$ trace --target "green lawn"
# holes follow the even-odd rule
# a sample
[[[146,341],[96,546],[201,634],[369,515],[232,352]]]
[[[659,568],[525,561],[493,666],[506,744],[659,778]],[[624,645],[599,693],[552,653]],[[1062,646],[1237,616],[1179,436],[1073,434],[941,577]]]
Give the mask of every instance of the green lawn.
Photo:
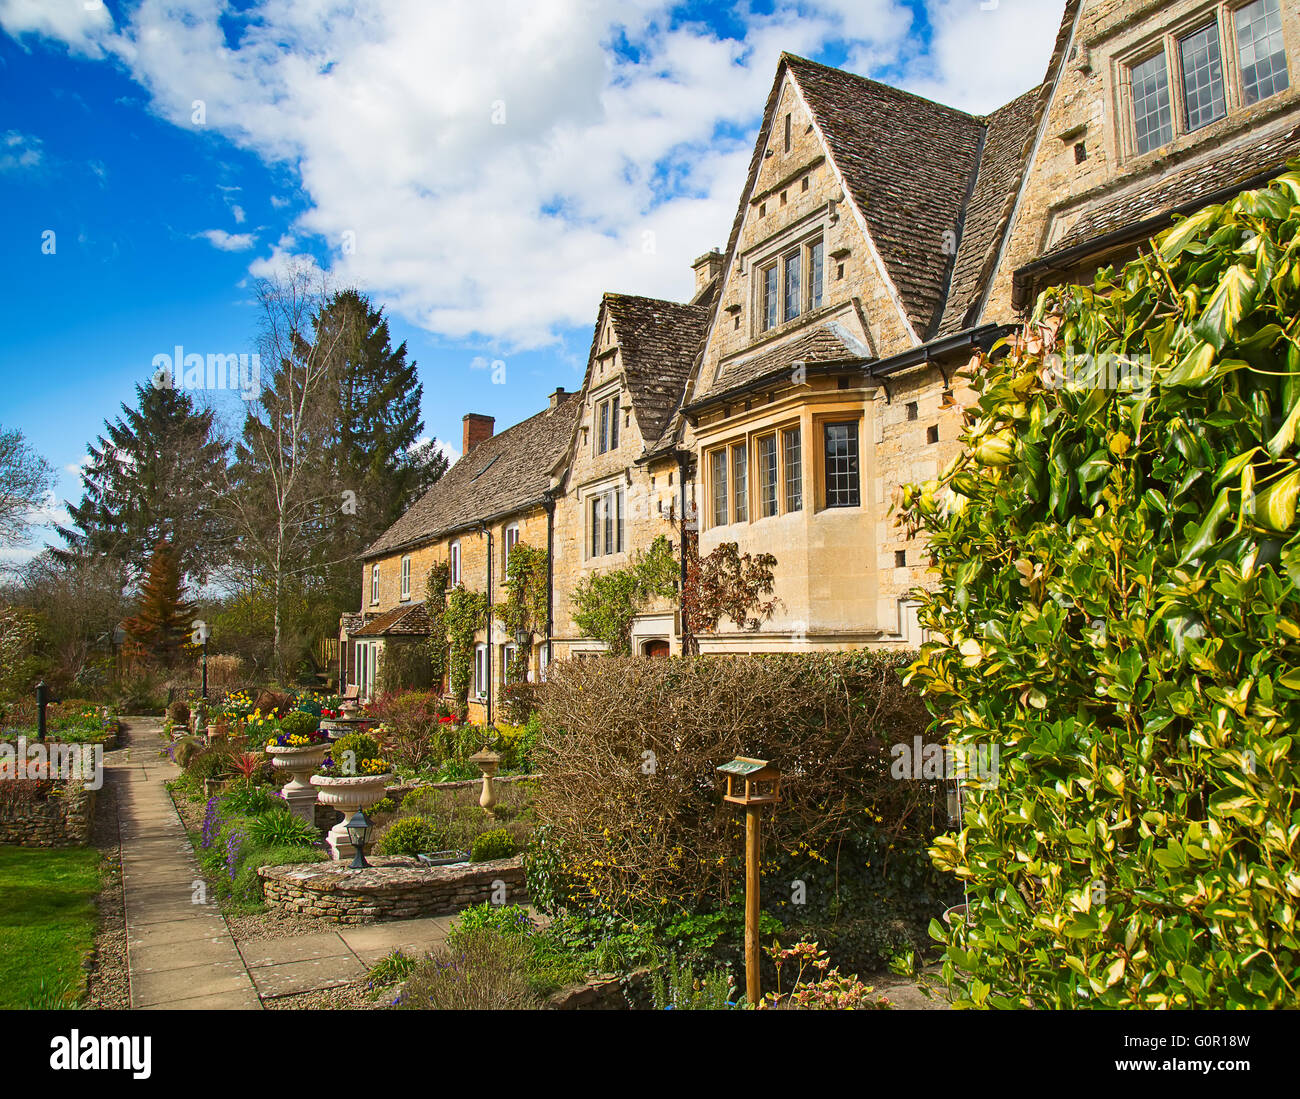
[[[53,1006],[61,995],[73,1004],[84,989],[85,975],[80,964],[92,945],[97,925],[95,898],[101,887],[100,852],[90,848],[48,849],[0,846],[0,1009]]]

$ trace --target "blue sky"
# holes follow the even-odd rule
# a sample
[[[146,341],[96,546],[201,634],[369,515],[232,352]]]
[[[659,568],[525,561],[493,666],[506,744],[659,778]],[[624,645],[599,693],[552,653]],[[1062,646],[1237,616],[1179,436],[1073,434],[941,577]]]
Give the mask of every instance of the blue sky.
[[[153,357],[179,346],[202,354],[253,351],[257,322],[251,280],[294,263],[311,263],[338,285],[357,285],[388,309],[395,340],[405,340],[423,378],[426,432],[457,449],[463,412],[488,412],[503,427],[537,411],[553,387],[578,385],[602,289],[684,298],[691,292],[690,259],[725,242],[768,89],[782,48],[873,76],[979,114],[999,106],[1042,79],[1062,0],[769,0],[745,4],[627,0],[501,0],[490,5],[434,0],[59,0],[0,0],[0,236],[6,243],[0,281],[5,332],[0,425],[19,428],[61,474],[50,512],[81,493],[75,472],[87,445],[151,373]],[[238,413],[238,398],[217,396],[220,411]],[[505,384],[493,384],[493,362],[505,363]]]

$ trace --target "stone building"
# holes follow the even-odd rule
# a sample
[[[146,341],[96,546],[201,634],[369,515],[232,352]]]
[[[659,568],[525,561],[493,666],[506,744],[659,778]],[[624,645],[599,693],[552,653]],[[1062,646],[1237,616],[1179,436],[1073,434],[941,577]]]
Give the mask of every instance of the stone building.
[[[343,617],[340,632],[340,683],[358,686],[362,697],[371,697],[384,682],[384,667],[402,668],[404,685],[446,687],[446,682],[435,685],[420,677],[417,651],[426,648],[431,627],[424,601],[431,569],[438,562],[448,566],[448,590],[459,586],[486,594],[493,605],[504,600],[505,565],[510,550],[519,542],[543,549],[553,542],[556,488],[551,472],[570,444],[580,401],[560,388],[552,394],[548,409],[496,435],[493,417],[470,413],[463,418],[463,457],[363,554],[361,611]],[[499,703],[515,642],[490,615],[486,626],[476,634],[469,698],[471,720],[488,721]],[[541,673],[547,653],[545,646],[534,647],[530,675]]]
[[[520,521],[532,538],[549,515],[553,578],[550,653],[557,659],[602,650],[573,623],[572,591],[586,576],[627,562],[665,533],[680,554],[684,531],[696,531],[703,555],[724,542],[776,557],[777,613],[754,632],[726,624],[697,640],[703,653],[917,644],[920,639],[908,592],[926,581],[924,544],[906,540],[889,513],[899,486],[933,477],[955,455],[961,418],[953,377],[971,358],[1023,323],[1042,288],[1065,281],[1090,283],[1098,267],[1130,258],[1173,218],[1265,182],[1296,155],[1300,104],[1288,70],[1300,46],[1300,0],[1068,0],[1044,82],[987,117],[972,116],[871,80],[785,54],[778,66],[727,245],[696,260],[693,300],[683,304],[610,294],[602,300],[582,391],[498,438],[545,422],[547,445],[531,447],[527,491],[502,499],[467,489],[482,461],[471,452],[366,555],[365,621],[351,637],[420,626],[413,610],[384,624],[375,614],[399,612],[400,555],[444,554],[447,537]],[[668,601],[647,607],[633,628],[634,651],[650,655],[681,650],[681,615]]]

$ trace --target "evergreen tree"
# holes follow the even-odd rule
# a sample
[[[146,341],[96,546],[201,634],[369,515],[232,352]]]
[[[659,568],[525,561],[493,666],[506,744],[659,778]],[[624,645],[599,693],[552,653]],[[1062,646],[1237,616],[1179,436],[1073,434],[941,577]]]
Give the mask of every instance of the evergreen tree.
[[[392,347],[388,319],[362,293],[349,289],[331,295],[315,321],[317,343],[337,337],[334,382],[337,406],[329,459],[339,494],[339,507],[333,511],[330,535],[320,548],[322,596],[337,610],[352,609],[355,603],[356,557],[407,510],[447,470],[448,458],[431,442],[417,447],[424,426],[420,411],[422,389],[415,362],[407,360],[407,344]]]
[[[174,665],[182,654],[193,625],[195,605],[183,598],[181,573],[176,557],[166,542],[161,539],[155,546],[141,590],[137,613],[122,624],[130,642],[130,650],[133,655],[146,657],[166,666]]]
[[[159,540],[171,545],[181,576],[201,582],[208,577],[221,529],[213,504],[226,459],[226,445],[217,438],[212,412],[195,409],[192,397],[169,386],[137,385],[137,409],[122,405],[123,416],[112,422],[105,421],[105,431],[89,449],[90,461],[82,475],[84,494],[80,505],[68,504],[72,524],[57,528],[68,547],[57,552],[62,560],[104,555],[121,562],[137,574]]]

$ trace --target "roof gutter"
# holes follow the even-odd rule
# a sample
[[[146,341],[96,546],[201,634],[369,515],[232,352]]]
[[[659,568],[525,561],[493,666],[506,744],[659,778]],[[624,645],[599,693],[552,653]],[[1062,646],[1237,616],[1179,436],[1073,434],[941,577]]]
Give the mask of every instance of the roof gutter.
[[[1162,213],[1058,251],[1049,253],[1017,269],[1013,275],[1012,308],[1021,313],[1031,305],[1034,282],[1043,274],[1066,271],[1092,256],[1150,238],[1169,224],[1175,216],[1192,214],[1208,206],[1227,201],[1243,191],[1266,186],[1284,169],[1284,164],[1192,200],[1180,203]]]

